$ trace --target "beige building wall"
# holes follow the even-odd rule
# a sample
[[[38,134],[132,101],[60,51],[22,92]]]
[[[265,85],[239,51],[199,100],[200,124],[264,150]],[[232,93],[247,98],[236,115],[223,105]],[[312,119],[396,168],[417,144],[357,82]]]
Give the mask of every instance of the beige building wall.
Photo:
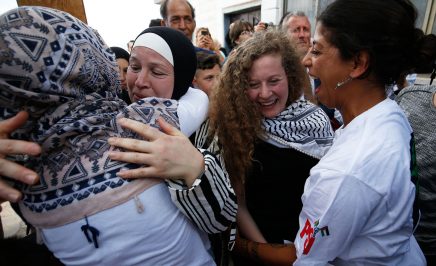
[[[268,23],[271,22],[277,25],[283,13],[284,0],[187,0],[194,6],[196,13],[196,17],[197,27],[208,27],[213,37],[219,40],[221,44],[224,44],[224,35],[226,30],[225,19],[224,20],[225,14],[237,13],[237,12],[257,6],[261,6],[261,20]],[[154,4],[160,4],[161,0],[154,0]]]
[[[264,0],[262,1],[261,12],[261,16],[263,21],[267,23],[272,23],[276,26],[278,24],[281,18],[284,13],[284,0]]]
[[[224,17],[223,13],[224,1],[222,0],[190,0],[190,3],[194,6],[196,13],[196,19],[197,27],[208,27],[211,34],[214,39],[217,39],[223,46],[224,40]]]

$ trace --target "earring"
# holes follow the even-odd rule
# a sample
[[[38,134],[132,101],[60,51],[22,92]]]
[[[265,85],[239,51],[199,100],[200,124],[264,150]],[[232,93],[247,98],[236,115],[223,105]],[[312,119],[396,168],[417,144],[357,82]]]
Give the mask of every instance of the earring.
[[[344,80],[342,82],[338,82],[335,88],[334,88],[335,90],[344,85],[354,79],[350,76],[348,77]]]

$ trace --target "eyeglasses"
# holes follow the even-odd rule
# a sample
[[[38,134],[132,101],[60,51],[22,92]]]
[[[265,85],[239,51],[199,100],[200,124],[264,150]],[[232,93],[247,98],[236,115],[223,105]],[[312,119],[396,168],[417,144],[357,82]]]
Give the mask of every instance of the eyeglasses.
[[[240,36],[243,35],[253,35],[254,31],[252,30],[245,30],[241,32],[240,35]]]

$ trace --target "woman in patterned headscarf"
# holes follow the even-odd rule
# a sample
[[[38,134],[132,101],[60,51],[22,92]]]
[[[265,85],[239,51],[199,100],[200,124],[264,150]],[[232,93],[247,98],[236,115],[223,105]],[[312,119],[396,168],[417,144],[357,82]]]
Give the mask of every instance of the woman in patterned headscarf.
[[[0,58],[0,120],[5,120],[25,109],[29,114],[29,121],[10,136],[15,139],[30,140],[39,144],[42,149],[40,157],[18,156],[14,158],[38,173],[41,181],[36,185],[20,187],[24,195],[19,207],[26,220],[36,227],[42,238],[51,251],[66,264],[95,265],[146,264],[185,264],[196,265],[214,263],[207,251],[208,243],[204,242],[200,232],[174,207],[165,184],[156,179],[143,179],[130,181],[121,178],[117,175],[120,170],[137,168],[141,165],[111,161],[109,153],[117,149],[110,146],[107,139],[111,137],[139,137],[130,131],[122,130],[120,118],[129,118],[158,127],[156,121],[159,116],[174,126],[179,126],[179,100],[188,90],[191,77],[181,77],[177,71],[180,67],[176,52],[170,51],[174,58],[172,67],[165,56],[157,57],[157,64],[169,64],[168,69],[174,68],[174,83],[165,90],[171,99],[152,97],[139,100],[128,108],[116,95],[119,88],[117,67],[112,53],[97,33],[77,19],[64,12],[42,7],[19,7],[0,16],[1,24],[0,44],[2,52]],[[179,44],[193,50],[192,77],[195,72],[195,53],[191,43],[178,38],[183,35],[171,29],[153,31],[155,37],[172,47],[171,39],[178,39]],[[140,36],[146,43],[148,32],[144,32]],[[186,54],[192,51],[183,49]],[[185,66],[183,73],[188,73]]]

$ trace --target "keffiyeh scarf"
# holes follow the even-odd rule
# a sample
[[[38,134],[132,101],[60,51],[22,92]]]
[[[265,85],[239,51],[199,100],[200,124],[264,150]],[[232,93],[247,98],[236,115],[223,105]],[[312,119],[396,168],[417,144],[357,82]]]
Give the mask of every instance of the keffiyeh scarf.
[[[303,153],[319,159],[326,153],[332,144],[334,135],[329,119],[322,109],[306,100],[300,99],[291,104],[277,116],[271,119],[267,118],[263,119],[262,124],[265,134],[262,139],[276,146],[293,148]]]

